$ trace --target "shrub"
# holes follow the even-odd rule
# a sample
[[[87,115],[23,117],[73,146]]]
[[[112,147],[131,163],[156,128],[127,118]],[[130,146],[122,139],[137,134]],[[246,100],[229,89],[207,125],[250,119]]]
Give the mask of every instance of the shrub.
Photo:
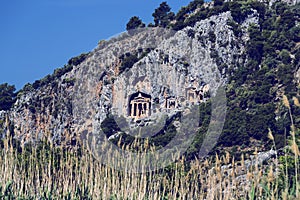
[[[283,64],[287,65],[291,63],[292,59],[291,59],[289,51],[288,51],[284,49],[280,52],[279,56],[280,60],[284,63]]]
[[[127,69],[129,69],[139,60],[137,56],[138,55],[132,54],[129,55],[124,57],[124,59],[123,59],[121,67],[119,68],[120,72],[121,73],[125,71]]]
[[[211,31],[207,34],[209,35],[209,40],[213,43],[217,42],[216,41],[216,36],[214,32],[215,31]]]
[[[12,106],[14,104],[16,95],[15,91],[16,89],[14,85],[10,85],[7,83],[3,83],[5,84],[0,84],[0,110],[9,110]]]
[[[260,63],[261,60],[264,52],[263,53],[264,45],[264,39],[261,34],[259,27],[253,24],[249,26],[249,33],[250,39],[247,44],[247,53],[250,58]]]
[[[160,5],[155,11],[152,15],[154,18],[154,20],[155,26],[166,27],[169,25],[170,21],[174,19],[175,15],[171,10],[170,6],[166,3],[168,2],[162,2]]]
[[[139,17],[135,16],[133,17],[131,17],[129,21],[126,25],[126,29],[127,31],[139,28],[144,28],[145,26],[145,25]]]
[[[229,6],[231,13],[232,16],[234,20],[238,23],[240,23],[244,21],[247,16],[247,10],[243,10],[242,7],[242,3],[239,1],[231,1],[229,5]]]
[[[65,68],[65,72],[69,71],[71,69],[70,65],[71,67],[72,65],[76,66],[80,64],[88,57],[89,53],[83,53],[78,56],[71,58],[68,62],[68,64],[69,66],[65,66],[66,70]]]

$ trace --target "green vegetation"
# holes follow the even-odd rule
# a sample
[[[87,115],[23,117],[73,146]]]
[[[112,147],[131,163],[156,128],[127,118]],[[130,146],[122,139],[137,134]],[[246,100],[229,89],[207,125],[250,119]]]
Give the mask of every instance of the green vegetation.
[[[269,127],[274,134],[274,140],[278,148],[285,146],[284,134],[290,131],[290,119],[287,115],[288,111],[278,100],[278,94],[286,94],[290,99],[294,96],[299,97],[299,89],[294,81],[294,75],[299,66],[300,50],[299,46],[300,38],[300,26],[295,22],[299,22],[300,16],[300,5],[290,6],[283,2],[275,2],[271,8],[262,2],[254,1],[229,1],[225,2],[221,0],[214,1],[213,7],[206,6],[202,0],[194,0],[188,6],[182,7],[175,16],[173,21],[163,25],[163,27],[168,27],[178,30],[182,29],[188,26],[194,26],[196,22],[209,17],[223,12],[230,11],[233,19],[226,24],[232,27],[235,37],[241,41],[242,29],[241,25],[248,16],[256,12],[259,14],[258,24],[250,24],[248,31],[250,38],[246,44],[245,53],[236,59],[241,60],[232,64],[235,66],[228,70],[228,67],[218,55],[217,50],[211,49],[211,57],[215,59],[219,70],[221,71],[225,68],[228,79],[228,83],[226,91],[228,99],[228,110],[226,122],[220,139],[218,145],[222,147],[230,147],[236,145],[240,145],[244,146],[251,145],[253,141],[262,141],[267,148],[273,144],[266,142]],[[188,157],[193,157],[199,149],[205,130],[208,125],[204,123],[194,143],[189,152]],[[297,119],[300,118],[300,109],[291,102],[291,108],[293,111],[293,118]],[[213,43],[217,42],[214,32],[209,32],[209,40]],[[194,38],[194,32],[188,31],[188,36]],[[300,128],[300,121],[296,119],[295,126]],[[155,19],[155,26],[161,26],[158,19]],[[163,15],[158,12],[157,8],[155,17]],[[209,119],[209,111],[205,117]],[[170,11],[169,8],[164,11]]]
[[[118,171],[99,162],[83,144],[74,145],[72,149],[65,146],[54,147],[52,143],[42,142],[34,145],[28,144],[24,145],[10,137],[5,138],[2,142],[0,153],[0,199],[7,199],[134,199],[183,199],[187,197],[191,199],[255,199],[259,198],[268,199],[298,199],[300,182],[298,178],[299,168],[299,141],[295,140],[300,131],[292,130],[287,138],[288,142],[283,153],[270,161],[267,165],[259,164],[257,151],[253,152],[254,157],[252,166],[244,159],[252,154],[242,155],[239,161],[227,152],[223,155],[212,158],[201,160],[195,159],[189,162],[184,156],[170,166],[159,170],[142,173],[132,173],[124,171]],[[146,151],[155,151],[155,147],[151,146],[146,139],[142,144],[139,139],[135,139],[127,146],[118,146],[124,150],[137,149],[137,153],[142,153]],[[123,161],[113,159],[108,162],[114,165],[128,165],[127,160],[133,159],[129,157]],[[284,104],[291,114],[290,104],[285,96]],[[270,130],[267,138],[275,145],[274,138]],[[147,166],[143,166],[146,171]]]
[[[245,53],[233,60],[232,67],[226,66],[216,50],[211,49],[211,56],[215,61],[220,71],[226,68],[227,86],[226,91],[228,106],[227,117],[222,134],[213,153],[220,152],[222,154],[206,160],[198,160],[197,155],[210,122],[211,102],[201,103],[200,108],[199,131],[184,158],[164,169],[142,174],[128,174],[103,165],[95,160],[84,145],[72,147],[53,147],[53,144],[45,142],[33,146],[21,144],[12,138],[6,138],[0,142],[0,198],[9,199],[33,199],[37,197],[44,199],[185,199],[299,199],[299,148],[300,120],[299,87],[294,80],[294,74],[299,69],[300,57],[300,28],[299,24],[300,14],[300,5],[290,6],[282,2],[275,2],[271,8],[261,2],[253,1],[231,1],[215,0],[212,7],[206,6],[203,0],[194,0],[175,15],[165,1],[153,12],[154,26],[171,28],[175,30],[180,30],[188,26],[194,26],[198,21],[223,12],[230,11],[233,19],[227,23],[231,28],[237,40],[241,40],[242,32],[241,24],[247,17],[255,12],[259,14],[258,24],[251,24],[248,29],[249,39],[245,45]],[[124,135],[113,142],[126,150],[131,149],[149,151],[166,145],[177,132],[170,119],[161,132],[151,138],[140,140]],[[47,84],[56,84],[55,80],[71,70],[86,59],[89,54],[84,54],[69,60],[68,64],[42,79],[24,86],[22,92],[31,91]],[[273,161],[264,166],[256,164],[246,169],[244,157],[248,158],[253,154],[257,157],[253,144],[258,145],[261,150],[280,149]],[[126,53],[120,57],[119,73],[123,73],[151,51],[142,49],[137,51]],[[15,101],[15,87],[3,83],[0,87],[0,110],[9,110]],[[121,131],[114,120],[110,115],[102,124],[102,129],[108,137]],[[144,27],[144,23],[135,15],[126,26],[127,30]],[[237,181],[237,176],[241,175],[244,171],[246,188]],[[208,38],[213,44],[217,42],[215,33],[211,31]],[[222,171],[222,167],[231,163],[231,171]],[[74,85],[74,79],[64,79],[63,83]],[[33,113],[37,112],[35,104],[28,108]],[[190,30],[187,35],[193,39],[196,33]],[[4,125],[3,119],[0,124],[2,129]],[[224,149],[229,150],[224,154]]]
[[[64,83],[68,85],[74,86],[76,79],[74,78],[67,78],[63,80],[63,84]]]
[[[10,85],[6,83],[2,84],[0,84],[0,111],[3,110],[9,110],[11,108],[15,101],[16,93],[15,95],[15,90],[16,90],[14,85]]]
[[[149,145],[153,146],[158,149],[167,145],[176,134],[176,129],[174,125],[172,124],[174,120],[179,118],[180,116],[181,115],[177,115],[172,118],[168,118],[164,120],[164,127],[152,136],[149,138],[144,139],[140,139],[140,144],[141,142],[143,146],[143,143],[147,140]],[[125,145],[125,146],[130,145],[134,142],[135,138],[130,135],[126,134],[120,129],[113,116],[109,115],[101,124],[101,128],[103,132],[107,137],[107,138],[115,134],[120,133],[122,133],[117,137],[110,141],[117,145],[118,144],[122,146]]]
[[[126,25],[126,30],[128,31],[133,30],[139,28],[144,28],[145,26],[145,25],[139,17],[135,16],[134,16],[132,17],[131,17],[129,21]]]
[[[80,64],[88,57],[89,53],[83,53],[78,56],[72,58],[68,61],[68,65],[71,66],[76,66]],[[65,70],[65,74],[67,70],[68,71],[66,68]]]
[[[256,11],[259,15],[259,24],[251,24],[248,30],[250,39],[247,43],[245,53],[242,57],[245,63],[235,63],[237,70],[231,72],[213,48],[211,55],[215,60],[220,71],[225,68],[229,77],[227,92],[229,109],[226,122],[219,145],[229,146],[242,144],[248,145],[251,139],[266,141],[266,133],[269,127],[275,134],[275,138],[277,146],[283,146],[282,138],[285,130],[290,130],[289,121],[286,117],[286,110],[277,103],[276,98],[277,93],[276,89],[281,83],[284,87],[280,91],[286,93],[288,97],[294,96],[298,96],[297,87],[293,81],[295,72],[298,68],[300,49],[296,48],[296,44],[300,42],[300,28],[295,22],[300,20],[299,11],[299,5],[293,6],[289,6],[285,3],[281,2],[275,2],[271,8],[267,7],[264,3],[255,1],[233,1],[227,2],[221,1],[214,1],[214,7],[208,7],[204,5],[204,1],[198,0],[194,0],[187,6],[182,8],[176,15],[174,24],[165,25],[165,27],[171,27],[176,30],[182,29],[188,26],[193,26],[198,21],[225,11],[230,11],[233,18],[228,24],[233,30],[235,37],[240,38],[242,33],[241,30],[241,24],[247,17]],[[215,33],[209,32],[209,39],[213,44],[216,38]],[[294,106],[292,107],[298,112],[294,112],[295,118],[300,117],[299,109]],[[193,38],[193,34],[189,32],[188,35]],[[279,108],[279,114],[275,113]],[[156,22],[155,26],[160,26]]]
[[[294,23],[299,14],[294,11],[296,7],[290,7],[283,3],[275,3],[272,8],[268,8],[258,3],[251,2],[248,5],[243,2],[242,11],[246,10],[250,7],[259,9],[260,15],[260,25],[250,25],[249,32],[250,39],[246,45],[246,58],[249,60],[242,66],[239,65],[236,71],[230,76],[227,89],[228,105],[229,108],[222,138],[219,143],[226,146],[237,144],[248,144],[251,138],[265,141],[265,134],[270,127],[274,134],[277,146],[283,146],[282,138],[284,134],[284,130],[290,131],[289,120],[286,116],[287,110],[279,104],[276,98],[278,85],[282,84],[284,86],[280,90],[290,98],[295,95],[298,96],[297,87],[294,82],[294,74],[298,67],[297,66],[296,58],[291,56],[300,50],[295,48],[295,44],[300,41],[294,34],[289,33],[299,28]],[[294,117],[299,119],[299,108],[292,104],[294,112]],[[281,16],[287,15],[290,17],[285,19],[283,24],[282,19],[277,16]],[[234,29],[238,30],[239,24],[232,22]],[[299,127],[299,123],[296,123],[297,127]]]
[[[146,49],[138,49],[137,51],[129,52],[126,53],[120,56],[119,58],[121,62],[120,66],[119,67],[119,72],[120,74],[127,70],[128,70],[133,67],[133,65],[146,56],[151,50],[152,49],[148,48]]]
[[[121,57],[122,63],[121,67],[119,67],[120,73],[124,72],[127,68],[127,70],[129,69],[139,60],[137,54],[126,53],[124,57]]]
[[[175,15],[171,10],[170,6],[166,3],[168,2],[162,2],[160,5],[155,11],[152,15],[154,18],[154,25],[157,26],[164,27],[164,28],[168,26],[170,22],[174,19]]]
[[[176,21],[174,25],[172,25],[172,28],[175,30],[180,30],[187,26],[191,26],[198,21],[207,17],[207,9],[203,7],[204,3],[204,1],[202,0],[194,0],[187,6],[186,7],[182,7],[176,15],[175,17]],[[195,15],[190,16],[190,14],[194,13],[194,12],[197,8],[201,8],[200,9]]]
[[[53,86],[55,86],[55,82],[61,77],[65,74],[69,72],[73,69],[73,67],[78,65],[81,63],[88,57],[89,53],[82,53],[82,54],[76,57],[71,58],[68,62],[68,64],[64,65],[65,66],[61,68],[55,69],[52,75],[48,75],[43,78],[39,80],[37,80],[32,84],[28,83],[17,93],[22,93],[28,91],[32,91],[33,89],[37,89],[46,85],[50,84]],[[74,82],[74,78],[72,81]],[[71,83],[72,85],[74,84],[72,83]]]

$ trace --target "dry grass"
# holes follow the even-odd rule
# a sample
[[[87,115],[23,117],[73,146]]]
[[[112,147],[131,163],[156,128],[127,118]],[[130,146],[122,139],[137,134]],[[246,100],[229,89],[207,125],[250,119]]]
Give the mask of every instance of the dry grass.
[[[210,160],[201,161],[195,160],[189,163],[185,162],[184,158],[166,169],[144,173],[127,173],[110,168],[100,163],[90,154],[85,150],[64,150],[57,148],[52,148],[45,144],[38,148],[34,147],[30,150],[22,149],[22,152],[12,147],[9,141],[5,140],[5,148],[1,151],[0,160],[0,186],[2,186],[2,194],[11,195],[15,197],[29,197],[49,199],[152,199],[268,199],[290,199],[292,194],[296,197],[297,193],[290,194],[289,176],[283,172],[286,184],[283,188],[279,188],[280,177],[275,165],[271,165],[266,167],[255,164],[247,169],[242,156],[242,161],[237,162],[228,154],[220,158],[217,154],[213,162]],[[297,180],[296,184],[300,184]]]
[[[258,165],[257,151],[254,155],[255,163],[250,166],[245,164],[244,156],[237,162],[228,152],[223,156],[216,155],[214,159],[186,161],[183,157],[171,166],[160,170],[142,173],[129,173],[115,170],[98,162],[85,147],[81,148],[64,149],[45,143],[32,147],[17,147],[11,137],[4,139],[4,148],[0,150],[0,199],[120,199],[152,199],[156,200],[171,199],[214,199],[218,200],[237,199],[299,199],[299,180],[298,176],[299,164],[299,150],[297,144],[296,131],[292,124],[290,137],[284,156],[276,157],[267,165]],[[275,145],[273,135],[270,130],[268,135]],[[289,108],[288,100],[284,98],[285,105]],[[138,146],[138,142],[134,142],[134,147]],[[292,174],[288,166],[292,166]],[[292,157],[292,162],[288,159]],[[127,163],[119,163],[125,165]]]

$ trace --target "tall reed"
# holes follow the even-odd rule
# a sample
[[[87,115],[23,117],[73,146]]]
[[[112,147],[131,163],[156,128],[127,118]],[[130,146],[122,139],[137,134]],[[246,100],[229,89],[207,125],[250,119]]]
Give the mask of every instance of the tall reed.
[[[143,173],[133,173],[117,170],[103,164],[96,159],[84,145],[72,147],[64,146],[58,147],[47,141],[34,145],[19,145],[11,136],[8,129],[7,136],[3,142],[4,148],[0,149],[0,199],[14,199],[18,198],[29,199],[97,199],[156,199],[160,200],[167,199],[214,199],[218,200],[241,199],[299,199],[299,179],[298,175],[299,165],[299,152],[297,142],[297,132],[293,124],[293,120],[289,102],[285,96],[284,103],[289,109],[292,127],[288,146],[293,156],[294,170],[295,177],[288,172],[288,159],[290,152],[286,150],[282,161],[277,156],[266,165],[259,163],[259,152],[255,151],[251,161],[246,160],[244,154],[238,161],[228,152],[221,156],[216,154],[214,158],[202,159],[195,159],[189,162],[183,157],[168,167],[154,171],[147,172],[147,166],[143,166]],[[138,152],[155,151],[154,147],[150,146],[147,140],[143,143],[137,139],[130,145],[120,147],[127,151],[133,148]],[[132,168],[126,161],[117,161],[113,159],[109,162],[116,166],[120,165]],[[275,149],[275,142],[273,134],[270,130],[268,134]],[[284,178],[283,184],[281,180],[282,173]],[[294,180],[292,186],[289,180]],[[135,158],[128,158],[129,161]]]

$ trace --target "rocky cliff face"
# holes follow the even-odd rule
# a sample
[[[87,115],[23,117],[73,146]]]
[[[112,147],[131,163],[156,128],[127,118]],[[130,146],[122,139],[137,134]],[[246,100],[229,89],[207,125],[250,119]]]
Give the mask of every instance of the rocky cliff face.
[[[294,4],[300,3],[300,1],[298,0],[282,0],[282,2],[285,2],[291,5],[296,5]],[[277,1],[274,0],[271,0],[270,3],[271,4],[272,4]]]
[[[238,59],[244,49],[243,44],[236,39],[231,27],[227,23],[231,18],[230,11],[199,22],[193,27],[188,27],[181,31],[176,32],[160,29],[143,30],[132,35],[124,35],[99,44],[89,55],[86,60],[58,79],[42,87],[22,94],[18,99],[12,111],[8,113],[11,123],[14,127],[15,136],[24,142],[38,140],[45,137],[58,143],[62,141],[71,141],[68,139],[78,137],[78,133],[87,133],[88,128],[97,120],[100,124],[110,112],[126,118],[129,123],[134,124],[138,121],[153,122],[164,114],[171,115],[187,106],[205,101],[208,93],[226,82],[225,67],[220,73],[215,60],[220,59],[229,69]],[[145,54],[127,70],[120,72],[120,68],[124,63],[121,58],[125,54]],[[140,96],[149,98],[148,103],[136,105],[131,105],[132,101],[136,100]],[[254,16],[248,20],[256,21]]]
[[[171,117],[191,106],[206,101],[210,96],[215,94],[217,88],[226,84],[227,76],[234,71],[238,63],[246,62],[242,55],[245,50],[245,45],[249,37],[246,30],[251,23],[258,24],[258,15],[255,11],[242,23],[242,37],[236,37],[232,24],[231,12],[229,11],[198,22],[192,27],[187,27],[177,32],[156,28],[141,29],[137,33],[125,34],[107,41],[102,41],[88,56],[83,62],[53,81],[37,89],[33,89],[20,95],[11,112],[1,112],[1,120],[8,116],[16,137],[24,143],[39,140],[46,138],[56,143],[65,142],[69,144],[101,127],[101,123],[111,114],[119,117],[124,121],[132,127],[145,126],[158,123],[163,116]],[[6,130],[2,128],[3,136]]]

